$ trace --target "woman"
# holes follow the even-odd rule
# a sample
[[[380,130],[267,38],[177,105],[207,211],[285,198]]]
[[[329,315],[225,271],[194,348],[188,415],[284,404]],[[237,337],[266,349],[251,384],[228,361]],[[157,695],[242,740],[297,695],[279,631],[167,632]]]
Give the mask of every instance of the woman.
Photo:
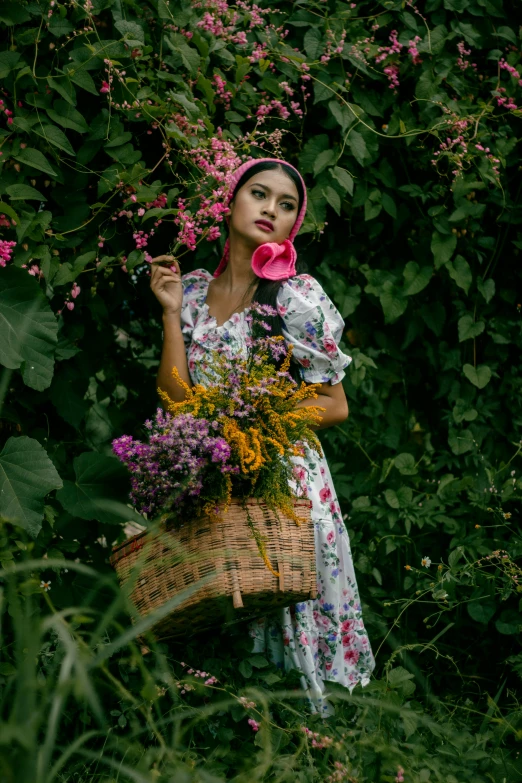
[[[337,347],[345,322],[318,282],[308,274],[296,274],[296,254],[292,242],[302,224],[306,209],[306,187],[298,171],[286,162],[275,159],[250,160],[236,170],[229,187],[229,234],[224,255],[214,275],[202,269],[182,275],[177,261],[167,254],[153,259],[151,287],[163,308],[164,341],[157,383],[174,400],[183,400],[184,392],[170,374],[174,365],[188,385],[201,381],[211,349],[219,348],[232,356],[245,355],[249,326],[248,310],[250,303],[271,304],[279,315],[264,319],[272,324],[271,335],[280,334],[293,346],[294,374],[309,383],[321,383],[318,398],[300,401],[299,405],[317,405],[323,407],[320,429],[337,424],[348,418],[348,405],[341,381],[351,359]],[[326,460],[307,450],[305,457],[294,457],[296,478],[305,479],[314,522],[318,581],[318,599],[301,603],[249,624],[255,652],[265,651],[279,665],[303,671],[303,687],[319,712],[329,714],[329,708],[322,696],[327,682],[332,680],[351,689],[359,682],[365,686],[375,665],[362,617],[349,541]]]

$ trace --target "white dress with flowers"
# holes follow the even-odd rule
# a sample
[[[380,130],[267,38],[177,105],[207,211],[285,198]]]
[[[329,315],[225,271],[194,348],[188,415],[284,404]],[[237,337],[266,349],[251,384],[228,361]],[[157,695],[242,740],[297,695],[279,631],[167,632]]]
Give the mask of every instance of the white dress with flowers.
[[[318,587],[318,598],[273,612],[271,616],[254,621],[249,625],[255,652],[265,652],[279,667],[299,669],[303,674],[303,685],[315,709],[327,715],[331,709],[322,696],[327,681],[334,681],[351,689],[358,683],[367,684],[375,664],[363,619],[349,541],[327,462],[307,447],[305,457],[294,457],[296,479],[305,480],[315,529]],[[309,383],[340,383],[351,360],[338,347],[344,325],[342,317],[319,283],[311,275],[301,274],[282,282],[277,299],[277,309],[283,323],[283,336],[294,345],[293,355],[299,364],[302,378]],[[210,313],[205,299],[212,274],[202,268],[182,276],[184,294],[181,318],[190,374],[194,383],[204,383],[203,371],[209,367],[210,351],[218,348],[232,358],[247,355],[246,339],[250,328],[245,316],[249,310],[234,314],[221,326]],[[297,491],[297,482],[291,487]]]

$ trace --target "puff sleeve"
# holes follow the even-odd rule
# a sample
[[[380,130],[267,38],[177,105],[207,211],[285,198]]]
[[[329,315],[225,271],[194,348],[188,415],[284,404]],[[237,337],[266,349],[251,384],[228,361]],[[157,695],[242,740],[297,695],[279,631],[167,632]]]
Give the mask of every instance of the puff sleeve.
[[[181,313],[181,326],[185,347],[188,348],[191,342],[193,330],[199,313],[205,301],[209,283],[212,278],[211,273],[204,269],[199,269],[192,272],[186,273],[181,276],[183,288],[183,301]]]
[[[294,345],[293,356],[299,364],[302,379],[309,383],[339,383],[346,374],[344,370],[352,361],[351,357],[343,353],[339,347],[344,327],[344,319],[316,279],[306,273],[290,278],[281,285],[277,298],[277,309],[283,323],[282,333],[286,340]]]

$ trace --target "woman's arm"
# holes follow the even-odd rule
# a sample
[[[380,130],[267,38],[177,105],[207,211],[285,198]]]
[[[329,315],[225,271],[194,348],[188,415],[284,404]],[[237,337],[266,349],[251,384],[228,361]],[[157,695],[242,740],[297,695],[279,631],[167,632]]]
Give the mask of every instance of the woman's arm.
[[[152,259],[151,289],[163,308],[163,341],[161,358],[157,376],[157,387],[168,394],[171,399],[177,402],[185,399],[185,390],[175,380],[172,375],[172,368],[176,367],[181,377],[188,385],[192,386],[188,366],[186,353],[181,326],[181,311],[183,299],[183,288],[181,280],[181,273],[178,262],[171,256],[163,255]]]
[[[347,399],[341,382],[337,383],[333,385],[330,382],[321,384],[319,389],[317,398],[310,398],[300,401],[296,407],[308,407],[313,406],[324,407],[325,411],[319,411],[322,418],[320,425],[313,429],[323,429],[343,422],[348,416],[349,412]]]
[[[160,363],[157,376],[157,387],[168,394],[171,400],[178,402],[185,400],[185,391],[172,376],[172,368],[176,367],[182,379],[191,387],[193,386],[189,373],[186,352],[181,327],[180,315],[163,312],[163,343]]]

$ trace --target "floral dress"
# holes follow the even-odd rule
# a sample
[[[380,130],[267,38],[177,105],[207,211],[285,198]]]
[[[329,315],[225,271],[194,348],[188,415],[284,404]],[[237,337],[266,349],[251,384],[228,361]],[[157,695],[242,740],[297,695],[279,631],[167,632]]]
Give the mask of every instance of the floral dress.
[[[302,685],[308,696],[312,709],[326,715],[332,710],[322,695],[328,681],[339,683],[351,690],[358,683],[367,684],[375,664],[367,633],[364,626],[349,540],[327,462],[307,447],[304,457],[293,457],[295,478],[305,482],[308,497],[312,502],[311,516],[314,524],[317,571],[317,598],[275,611],[271,616],[254,621],[249,626],[254,652],[265,652],[279,667],[299,669],[302,673]],[[299,364],[302,379],[309,383],[339,383],[345,375],[344,370],[352,360],[337,347],[345,324],[342,317],[317,280],[305,273],[282,282],[277,297],[277,309],[282,321],[284,339],[294,345],[293,356]],[[246,339],[249,335],[248,310],[234,314],[220,326],[209,312],[206,297],[212,274],[203,269],[182,275],[184,293],[181,319],[190,375],[194,383],[204,383],[203,371],[209,368],[210,351],[218,348],[231,358],[247,354]],[[298,491],[297,480],[291,488]]]

